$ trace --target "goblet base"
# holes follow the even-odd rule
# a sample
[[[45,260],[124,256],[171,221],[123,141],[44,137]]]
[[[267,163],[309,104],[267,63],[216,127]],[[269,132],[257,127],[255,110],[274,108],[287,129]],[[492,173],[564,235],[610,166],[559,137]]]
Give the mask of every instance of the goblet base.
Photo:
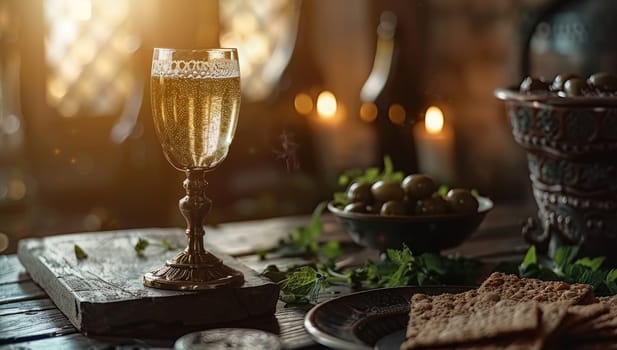
[[[191,253],[185,250],[166,262],[166,264],[149,272],[144,275],[144,285],[150,287],[162,289],[191,291],[202,290],[225,287],[237,287],[242,285],[244,281],[243,273],[228,266],[224,265],[222,261],[209,252]]]

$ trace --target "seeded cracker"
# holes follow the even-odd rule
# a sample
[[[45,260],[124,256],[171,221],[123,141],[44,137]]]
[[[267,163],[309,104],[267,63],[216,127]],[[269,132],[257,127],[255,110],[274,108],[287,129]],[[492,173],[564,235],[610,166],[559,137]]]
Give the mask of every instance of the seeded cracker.
[[[573,305],[594,303],[594,298],[591,286],[584,284],[574,284],[570,285],[564,282],[558,281],[543,281],[535,279],[520,278],[516,276],[495,272],[486,279],[478,289],[478,293],[485,293],[489,292],[498,294],[502,299],[525,300],[531,300],[548,303],[553,302],[566,302]]]
[[[407,337],[411,338],[415,337],[428,321],[434,319],[446,319],[455,316],[468,314],[474,311],[494,306],[500,299],[498,295],[491,293],[479,295],[475,289],[467,292],[456,294],[444,294],[435,296],[431,296],[423,294],[416,294],[411,297],[410,320],[407,330]]]
[[[413,349],[431,346],[443,346],[461,344],[501,337],[530,335],[540,328],[540,310],[536,302],[528,302],[516,303],[508,301],[502,301],[497,303],[492,307],[478,310],[470,314],[463,314],[445,318],[436,318],[429,320],[415,338],[408,340],[407,349]]]

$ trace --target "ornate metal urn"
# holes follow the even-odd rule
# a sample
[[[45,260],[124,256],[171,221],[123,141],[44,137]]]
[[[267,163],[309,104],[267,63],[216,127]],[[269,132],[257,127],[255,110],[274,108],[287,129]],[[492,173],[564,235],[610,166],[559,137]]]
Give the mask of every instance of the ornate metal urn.
[[[617,264],[617,254],[613,254],[617,246],[617,97],[578,97],[538,96],[519,93],[515,90],[501,89],[495,95],[506,102],[507,113],[511,123],[514,138],[527,152],[529,172],[534,196],[538,206],[538,221],[530,219],[522,232],[528,241],[551,253],[560,245],[579,245],[581,254],[592,256],[602,255],[607,257],[610,263]]]

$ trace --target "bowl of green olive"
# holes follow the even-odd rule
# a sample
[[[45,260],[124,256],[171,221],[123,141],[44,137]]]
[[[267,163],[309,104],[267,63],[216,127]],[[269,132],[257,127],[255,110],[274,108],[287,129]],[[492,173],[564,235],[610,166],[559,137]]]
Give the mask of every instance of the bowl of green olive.
[[[488,198],[480,196],[467,189],[456,188],[445,191],[439,188],[429,176],[424,174],[410,174],[401,181],[393,180],[381,180],[374,182],[356,181],[347,186],[344,199],[330,202],[328,207],[354,241],[360,245],[384,251],[389,248],[400,248],[405,244],[413,253],[436,252],[460,245],[480,224],[486,215],[493,207],[493,202]]]

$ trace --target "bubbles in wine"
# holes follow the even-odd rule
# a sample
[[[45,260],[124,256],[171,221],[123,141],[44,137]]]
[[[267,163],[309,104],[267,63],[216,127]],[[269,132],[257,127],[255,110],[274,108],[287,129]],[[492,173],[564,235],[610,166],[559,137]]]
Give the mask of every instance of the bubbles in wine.
[[[152,61],[152,77],[159,77],[199,79],[208,78],[228,78],[239,77],[239,66],[237,60],[223,59],[217,59],[205,61],[195,60],[181,60],[160,59]]]

